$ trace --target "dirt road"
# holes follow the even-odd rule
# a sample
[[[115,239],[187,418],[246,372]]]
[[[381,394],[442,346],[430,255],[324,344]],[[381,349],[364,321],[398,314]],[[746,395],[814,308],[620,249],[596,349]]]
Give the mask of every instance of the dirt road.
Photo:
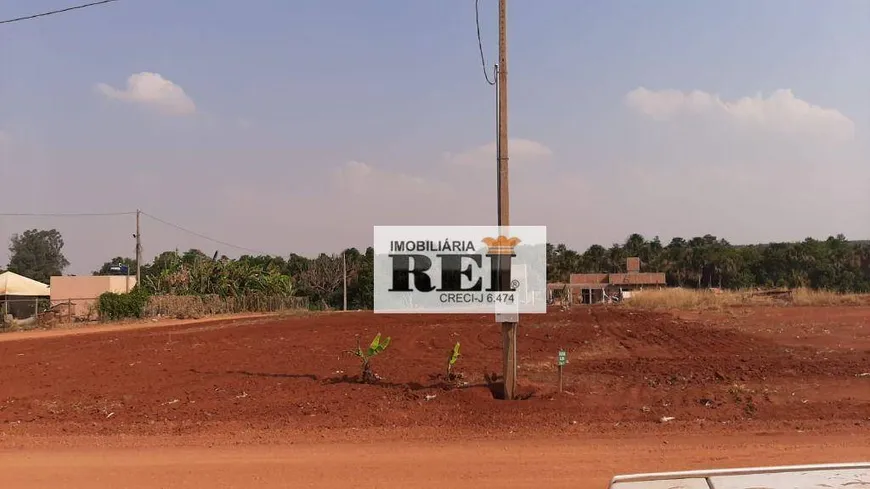
[[[190,325],[197,324],[201,325],[244,321],[249,322],[257,320],[273,321],[281,317],[277,314],[263,313],[248,313],[246,314],[216,315],[204,318],[188,319],[162,319],[140,320],[104,324],[98,323],[75,323],[71,326],[63,323],[52,329],[41,329],[26,331],[17,331],[0,334],[0,342],[28,340],[41,340],[52,338],[115,332],[128,332],[138,330]],[[306,312],[295,313],[295,315],[311,315]]]
[[[292,487],[343,488],[349,487],[461,489],[467,488],[604,489],[613,474],[652,471],[831,462],[870,461],[870,446],[863,435],[822,436],[793,434],[780,436],[668,437],[593,438],[585,439],[557,438],[529,440],[445,443],[400,442],[388,443],[339,443],[209,448],[204,447],[31,449],[0,451],[0,487],[23,489],[62,487],[66,489],[112,488],[117,489],[172,488],[199,489],[244,488],[266,489]]]

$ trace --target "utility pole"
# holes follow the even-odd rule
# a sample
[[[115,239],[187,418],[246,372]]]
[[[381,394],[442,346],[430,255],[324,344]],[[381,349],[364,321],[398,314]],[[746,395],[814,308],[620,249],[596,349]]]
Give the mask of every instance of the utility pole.
[[[139,286],[141,282],[141,253],[142,249],[141,244],[140,217],[141,212],[138,208],[136,211],[136,230],[135,235],[136,243],[135,248],[136,270],[136,285]]]
[[[498,109],[498,129],[497,144],[498,178],[497,192],[498,196],[498,218],[499,234],[509,237],[508,229],[510,224],[509,189],[508,125],[508,85],[507,81],[508,69],[507,57],[506,0],[499,0],[499,58],[497,74]],[[517,348],[517,321],[502,321],[503,349],[504,395],[506,400],[512,400],[516,398]],[[499,279],[503,290],[510,290],[510,262],[511,256],[503,256],[500,265]]]
[[[343,266],[343,311],[347,311],[347,271],[346,254],[346,250],[342,252]]]

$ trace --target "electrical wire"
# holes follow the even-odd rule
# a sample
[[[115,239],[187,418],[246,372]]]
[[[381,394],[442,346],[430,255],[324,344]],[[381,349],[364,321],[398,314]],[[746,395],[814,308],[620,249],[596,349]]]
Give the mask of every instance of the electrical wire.
[[[266,252],[232,244],[227,242],[222,241],[191,230],[181,226],[149,214],[145,212],[141,212],[141,215],[145,216],[153,220],[168,226],[200,238],[225,246],[236,249],[259,255],[272,255]]]
[[[495,81],[490,79],[487,71],[487,67],[486,63],[482,44],[482,40],[480,28],[479,11],[479,0],[475,0],[475,19],[477,31],[477,37],[479,49],[483,72],[485,76],[486,82],[490,85],[495,85]]]
[[[139,211],[140,214],[160,223],[192,235],[224,246],[260,255],[271,255],[263,251],[237,245],[216,239],[181,226],[142,211]],[[66,218],[73,217],[95,217],[118,216],[127,216],[136,215],[137,211],[130,211],[126,212],[79,213],[0,213],[0,217],[62,217]]]
[[[115,212],[93,213],[0,213],[0,217],[96,217],[111,216],[136,215],[136,211],[131,211],[129,212]]]
[[[99,1],[51,11],[15,18],[3,20],[0,20],[0,24],[5,24],[34,19],[51,15],[58,14],[94,6],[102,5],[118,1],[119,0],[103,0]]]

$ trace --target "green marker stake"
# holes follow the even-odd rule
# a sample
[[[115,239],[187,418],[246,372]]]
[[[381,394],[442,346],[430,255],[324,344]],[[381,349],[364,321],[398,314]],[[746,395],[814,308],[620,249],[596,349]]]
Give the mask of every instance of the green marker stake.
[[[568,363],[567,358],[567,352],[561,349],[558,353],[558,362],[559,384],[559,392],[561,393],[563,390],[563,367]]]

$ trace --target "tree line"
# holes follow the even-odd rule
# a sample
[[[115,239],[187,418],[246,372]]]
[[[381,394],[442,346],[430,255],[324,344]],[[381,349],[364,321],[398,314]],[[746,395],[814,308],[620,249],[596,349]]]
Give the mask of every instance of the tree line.
[[[371,309],[373,305],[373,274],[374,252],[370,246],[363,254],[355,248],[346,249],[342,254],[321,254],[315,258],[307,258],[293,253],[287,257],[262,255],[258,256],[246,255],[233,259],[215,254],[208,256],[196,248],[185,252],[165,251],[141,267],[141,285],[149,294],[194,295],[218,295],[224,297],[235,297],[254,294],[270,296],[286,296],[293,295],[307,297],[312,307],[322,309],[343,307],[345,272],[347,276],[347,302],[350,309]],[[108,274],[118,265],[124,265],[131,275],[135,275],[135,259],[116,257],[103,265],[94,275]]]
[[[687,239],[676,237],[665,246],[657,237],[648,239],[639,234],[632,234],[623,242],[606,247],[594,244],[582,253],[561,244],[547,244],[547,278],[549,282],[568,282],[571,273],[609,273],[626,272],[626,258],[634,256],[641,258],[642,271],[665,272],[668,285],[694,288],[717,287],[731,289],[762,287],[804,287],[842,292],[870,292],[870,241],[849,241],[842,234],[822,240],[809,238],[800,242],[787,242],[752,245],[732,245],[727,240],[708,235]],[[313,259],[290,253],[289,257],[244,255],[236,259],[191,249],[184,252],[166,250],[141,267],[142,279],[140,287],[151,294],[240,296],[253,294],[306,296],[314,308],[342,308],[344,299],[343,290],[345,269],[347,274],[347,304],[349,309],[369,309],[373,308],[374,250],[369,246],[364,252],[352,247],[338,254],[321,254]],[[57,230],[31,229],[11,237],[9,270],[48,284],[51,275],[62,275],[69,263],[63,254],[64,239]],[[135,275],[136,261],[128,257],[116,257],[91,273],[98,275],[117,273],[120,264],[131,275]]]
[[[547,246],[548,282],[567,282],[571,273],[611,273],[626,272],[626,257],[640,257],[643,271],[665,273],[668,285],[694,288],[715,287],[733,289],[781,287],[794,288],[803,287],[841,292],[870,292],[870,241],[849,241],[842,234],[822,240],[808,238],[800,242],[778,242],[754,245],[732,245],[727,240],[710,235],[687,239],[675,236],[666,246],[658,238],[648,239],[639,234],[632,234],[622,243],[616,243],[607,248],[600,245],[592,245],[582,254],[561,244]]]
[[[150,295],[215,295],[223,297],[235,297],[256,295],[271,296],[300,296],[309,298],[309,304],[317,308],[339,308],[343,306],[345,272],[347,276],[347,306],[353,309],[371,309],[373,305],[373,250],[370,246],[364,253],[352,247],[339,254],[321,254],[315,258],[308,258],[292,253],[288,257],[244,255],[236,259],[217,254],[209,255],[198,249],[165,251],[157,255],[152,261],[142,264],[140,290]],[[63,275],[70,263],[63,253],[64,241],[61,233],[54,229],[48,230],[30,229],[11,237],[9,247],[10,259],[5,269],[47,284],[52,276]],[[132,258],[118,256],[104,263],[93,275],[125,274],[136,275],[136,261]]]

